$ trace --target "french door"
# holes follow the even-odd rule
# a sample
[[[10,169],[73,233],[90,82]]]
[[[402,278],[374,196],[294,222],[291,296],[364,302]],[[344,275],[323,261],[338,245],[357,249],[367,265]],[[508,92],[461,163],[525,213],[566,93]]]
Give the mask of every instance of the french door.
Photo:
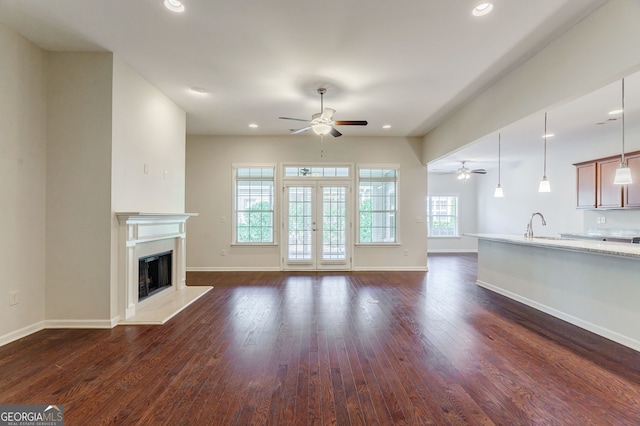
[[[344,182],[316,180],[311,182],[305,178],[304,182],[286,182],[284,188],[284,200],[283,243],[283,268],[291,270],[349,270],[351,265],[350,235],[351,231],[350,194],[350,183]]]

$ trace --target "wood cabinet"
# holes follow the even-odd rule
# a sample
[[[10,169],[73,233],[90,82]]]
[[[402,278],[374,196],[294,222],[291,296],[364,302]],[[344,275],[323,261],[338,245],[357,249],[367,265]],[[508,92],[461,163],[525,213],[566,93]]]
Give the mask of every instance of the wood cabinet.
[[[597,183],[596,176],[596,161],[586,163],[576,164],[577,178],[577,208],[596,208],[596,195],[597,191],[596,188]]]
[[[640,150],[624,155],[628,166],[631,170],[633,183],[629,185],[617,185],[613,183],[616,170],[620,164],[620,155],[573,164],[576,168],[577,186],[576,207],[588,209],[599,208],[604,209],[627,208],[640,208]]]
[[[602,208],[610,208],[623,207],[623,186],[614,184],[615,173],[620,164],[620,157],[597,161],[597,207]]]
[[[625,207],[640,207],[640,153],[634,153],[636,154],[626,155],[625,159],[629,168],[631,169],[632,179],[632,184],[625,186],[623,203]]]

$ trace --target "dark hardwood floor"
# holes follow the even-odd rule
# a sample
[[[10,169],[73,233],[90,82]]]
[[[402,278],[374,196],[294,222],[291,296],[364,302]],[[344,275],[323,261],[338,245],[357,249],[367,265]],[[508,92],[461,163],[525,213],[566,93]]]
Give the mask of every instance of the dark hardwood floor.
[[[215,285],[214,289],[163,326],[119,326],[110,330],[44,330],[0,348],[0,404],[64,404],[66,425],[118,424],[181,425],[298,425],[327,424],[350,425],[428,424],[579,425],[640,425],[640,353],[612,342],[476,286],[476,257],[472,255],[429,255],[429,273],[409,272],[296,273],[264,272],[238,273],[188,273],[188,285]]]

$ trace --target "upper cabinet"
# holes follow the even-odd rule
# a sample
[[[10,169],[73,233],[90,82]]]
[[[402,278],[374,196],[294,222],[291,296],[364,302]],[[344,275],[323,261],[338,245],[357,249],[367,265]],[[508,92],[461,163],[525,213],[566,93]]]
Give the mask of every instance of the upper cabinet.
[[[632,153],[628,155],[625,155],[625,159],[629,168],[631,169],[632,179],[632,184],[627,185],[624,189],[624,206],[629,207],[640,207],[640,153]]]
[[[586,163],[575,164],[577,173],[577,208],[596,208],[596,164],[594,160],[590,162]]]
[[[629,185],[617,185],[613,183],[616,170],[620,164],[620,156],[609,157],[575,164],[577,179],[577,208],[591,209],[596,208],[608,209],[623,208],[640,208],[640,151],[624,155],[632,174],[633,183]]]
[[[602,208],[618,208],[623,207],[623,189],[622,185],[614,184],[615,173],[620,164],[620,157],[616,157],[603,160],[597,161],[597,207]]]

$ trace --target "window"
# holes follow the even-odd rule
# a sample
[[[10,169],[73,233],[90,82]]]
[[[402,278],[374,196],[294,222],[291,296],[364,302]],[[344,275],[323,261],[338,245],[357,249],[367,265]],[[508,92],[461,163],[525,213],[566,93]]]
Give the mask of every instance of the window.
[[[336,166],[338,167],[330,166],[286,166],[284,169],[284,177],[310,177],[314,178],[321,177],[349,177],[349,166]]]
[[[398,172],[397,167],[390,168],[360,168],[358,173],[359,183],[359,242],[364,244],[397,243],[397,180]]]
[[[274,243],[274,183],[275,169],[272,165],[263,167],[234,167],[235,205],[235,243]]]
[[[439,195],[435,196],[427,196],[428,237],[458,237],[458,195]]]

